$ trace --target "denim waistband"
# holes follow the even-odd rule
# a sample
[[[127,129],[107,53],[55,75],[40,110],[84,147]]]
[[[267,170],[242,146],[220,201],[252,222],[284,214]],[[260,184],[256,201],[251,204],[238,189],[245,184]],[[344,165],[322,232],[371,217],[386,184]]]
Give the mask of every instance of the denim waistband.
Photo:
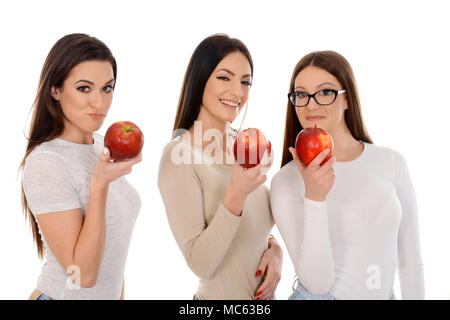
[[[35,300],[54,300],[54,299],[44,294],[42,294]]]
[[[292,287],[293,291],[293,294],[287,299],[292,300],[337,300],[334,296],[329,293],[327,293],[322,295],[318,295],[314,294],[309,291],[299,282],[298,277],[294,282]],[[392,296],[391,296],[390,300],[396,300],[396,298],[394,292],[392,292]]]
[[[329,293],[324,294],[322,295],[318,295],[314,294],[309,291],[300,283],[298,279],[296,279],[293,284],[292,288],[293,290],[293,294],[287,299],[292,300],[336,300],[336,298]]]

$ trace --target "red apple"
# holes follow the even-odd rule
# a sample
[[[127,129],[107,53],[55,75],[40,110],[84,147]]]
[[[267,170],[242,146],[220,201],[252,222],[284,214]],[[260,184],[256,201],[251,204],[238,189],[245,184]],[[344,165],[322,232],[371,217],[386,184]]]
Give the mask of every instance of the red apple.
[[[264,135],[260,130],[254,128],[250,128],[240,132],[237,136],[234,142],[234,155],[237,162],[239,164],[245,168],[251,168],[259,164],[262,158],[265,151],[271,152],[271,143],[266,139]]]
[[[112,124],[107,131],[104,138],[104,146],[110,150],[110,154],[114,161],[123,161],[131,159],[137,156],[141,152],[144,142],[144,137],[142,132],[134,123],[127,121],[120,121]]]
[[[297,153],[300,159],[306,166],[321,152],[326,149],[330,149],[330,152],[324,160],[319,165],[323,165],[327,160],[331,158],[334,144],[332,139],[330,135],[324,130],[316,127],[311,127],[301,130],[297,135],[295,144]]]

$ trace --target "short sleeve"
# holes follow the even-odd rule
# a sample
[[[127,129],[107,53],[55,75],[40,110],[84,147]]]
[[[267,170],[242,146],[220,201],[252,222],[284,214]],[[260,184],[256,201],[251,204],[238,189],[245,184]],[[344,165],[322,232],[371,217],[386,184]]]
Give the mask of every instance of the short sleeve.
[[[27,158],[23,172],[22,179],[24,191],[29,208],[34,215],[52,212],[55,212],[81,208],[79,196],[65,160],[55,153],[49,152],[31,153]]]

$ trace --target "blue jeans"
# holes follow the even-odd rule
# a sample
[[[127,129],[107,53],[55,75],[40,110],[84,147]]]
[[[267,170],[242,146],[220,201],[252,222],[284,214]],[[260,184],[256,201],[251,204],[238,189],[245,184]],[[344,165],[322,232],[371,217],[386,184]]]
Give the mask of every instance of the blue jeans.
[[[54,299],[44,294],[42,294],[35,300],[54,300]]]
[[[294,291],[292,295],[287,299],[290,300],[336,300],[336,298],[330,294],[329,293],[321,295],[317,295],[310,292],[296,279],[292,287],[293,291]]]
[[[193,300],[200,300],[195,294],[193,297]],[[275,295],[272,297],[273,298],[269,300],[277,300]]]
[[[329,293],[328,293],[321,295],[317,295],[310,292],[296,279],[294,283],[292,288],[294,292],[293,293],[288,299],[289,300],[336,300],[336,298]],[[397,300],[393,292],[391,299],[389,300]]]

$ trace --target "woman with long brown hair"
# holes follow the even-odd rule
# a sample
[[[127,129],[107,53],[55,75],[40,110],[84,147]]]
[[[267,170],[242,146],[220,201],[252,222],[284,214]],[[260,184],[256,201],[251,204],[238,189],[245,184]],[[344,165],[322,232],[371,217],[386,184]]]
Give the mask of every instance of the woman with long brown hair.
[[[171,229],[189,267],[199,278],[199,285],[194,299],[272,299],[281,276],[282,251],[276,240],[268,236],[274,224],[270,209],[269,190],[264,184],[266,177],[265,172],[271,164],[270,157],[267,153],[261,163],[246,170],[236,163],[229,149],[235,133],[230,126],[247,102],[253,78],[253,64],[249,51],[240,40],[219,34],[207,38],[200,43],[194,52],[187,68],[176,115],[172,140],[164,148],[160,163],[158,183]]]
[[[299,61],[293,72],[289,89],[281,170],[271,180],[271,204],[275,221],[285,242],[297,276],[290,299],[306,300],[315,299],[393,299],[393,284],[398,260],[398,271],[403,299],[424,299],[423,265],[420,250],[417,206],[414,190],[405,160],[400,153],[390,148],[374,145],[363,121],[356,83],[352,69],[344,57],[334,51],[321,51],[308,54]],[[297,134],[304,128],[316,126],[325,130],[331,135],[334,142],[332,157],[320,166],[331,150],[322,151],[308,166],[301,162],[294,147]]]
[[[123,176],[131,171],[132,166],[141,160],[141,154],[129,161],[116,163],[112,161],[108,149],[103,147],[103,138],[95,133],[102,125],[110,107],[117,76],[116,61],[108,47],[98,39],[84,34],[69,34],[57,41],[48,54],[41,73],[37,94],[35,101],[26,152],[22,162],[22,198],[24,214],[30,221],[39,256],[46,260],[37,283],[37,289],[31,294],[30,299],[46,300],[71,299],[118,299],[123,297],[125,263],[131,235],[140,206],[140,198],[137,192]]]

